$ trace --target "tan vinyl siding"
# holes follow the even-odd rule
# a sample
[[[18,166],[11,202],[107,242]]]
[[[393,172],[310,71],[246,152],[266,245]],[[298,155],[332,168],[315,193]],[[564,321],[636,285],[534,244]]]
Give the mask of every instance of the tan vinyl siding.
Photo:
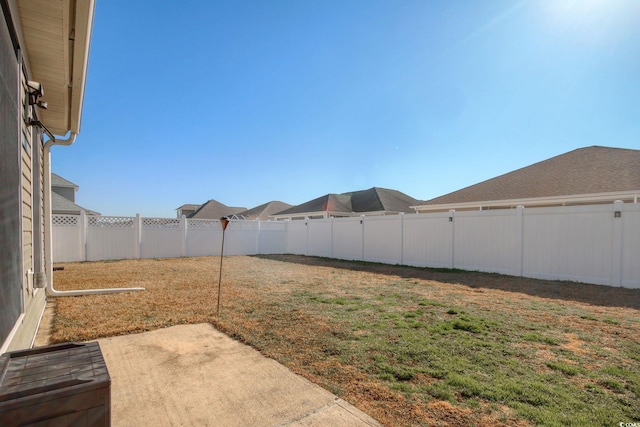
[[[34,270],[34,251],[33,220],[34,216],[33,211],[33,196],[32,167],[33,163],[32,156],[32,130],[23,122],[22,136],[21,165],[21,206],[22,224],[23,284],[23,288],[25,291],[25,302],[32,294],[33,290],[31,277],[27,273]],[[23,101],[25,101],[23,94]]]

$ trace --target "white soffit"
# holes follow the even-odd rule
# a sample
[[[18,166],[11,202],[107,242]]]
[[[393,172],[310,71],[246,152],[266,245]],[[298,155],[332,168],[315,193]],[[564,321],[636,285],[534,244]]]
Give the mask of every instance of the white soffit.
[[[55,134],[64,136],[69,131],[79,134],[86,77],[94,9],[94,0],[18,0],[21,29],[25,45],[23,54],[28,62],[31,74],[29,78],[42,83],[45,92],[42,100],[47,102],[48,110],[40,110],[40,117],[45,126]]]

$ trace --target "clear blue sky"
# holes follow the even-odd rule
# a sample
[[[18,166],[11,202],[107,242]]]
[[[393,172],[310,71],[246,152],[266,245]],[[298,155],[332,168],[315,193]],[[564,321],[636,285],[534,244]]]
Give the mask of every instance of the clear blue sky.
[[[396,189],[424,201],[580,147],[595,145],[640,149],[640,1],[636,0],[410,0],[236,0],[165,1],[97,0],[81,131],[74,146],[52,148],[52,170],[80,186],[76,203],[106,215],[174,217],[177,206],[214,199],[229,206],[254,207],[274,199],[297,205],[323,195],[379,187]]]

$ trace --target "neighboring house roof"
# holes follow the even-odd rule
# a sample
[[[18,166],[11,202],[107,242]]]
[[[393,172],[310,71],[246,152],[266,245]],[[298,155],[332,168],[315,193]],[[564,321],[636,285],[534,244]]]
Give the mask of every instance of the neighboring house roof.
[[[79,186],[54,173],[51,173],[51,186],[54,187],[59,187],[74,188],[76,191],[79,187]]]
[[[358,191],[344,194],[351,194],[352,207],[354,212],[373,212],[377,211],[398,212],[403,212],[407,213],[415,211],[409,207],[419,201],[401,192],[396,190],[375,187],[368,190]]]
[[[376,187],[370,189],[344,193],[340,194],[328,194],[288,209],[278,212],[271,216],[276,218],[280,217],[313,213],[340,214],[388,213],[413,212],[415,211],[410,207],[420,202],[419,201],[399,191]]]
[[[218,219],[222,217],[233,215],[246,210],[246,207],[230,207],[223,204],[213,199],[208,201],[199,208],[192,214],[188,215],[188,218],[205,219]]]
[[[80,206],[66,198],[58,194],[59,193],[51,192],[52,209],[52,213],[57,214],[72,214],[79,215],[83,210],[88,215],[100,215],[100,213],[86,209]]]
[[[625,149],[597,146],[591,146],[574,150],[459,190],[424,202],[419,206],[414,206],[418,210],[430,210],[435,208],[477,207],[506,206],[515,204],[546,205],[597,202],[607,202],[627,197],[633,199],[633,193],[640,193],[640,150]]]
[[[198,204],[185,204],[177,208],[175,209],[177,210],[196,210],[202,206]]]
[[[247,210],[243,211],[236,214],[232,215],[233,218],[252,220],[258,219],[261,220],[268,220],[269,216],[286,209],[292,207],[292,205],[279,201],[272,201]]]
[[[51,195],[52,213],[57,214],[74,214],[79,215],[83,210],[88,215],[100,215],[100,213],[87,209],[76,204],[74,198],[70,199],[64,196],[71,194],[72,196],[79,189],[78,185],[54,173],[51,173],[51,186],[52,190]],[[66,191],[56,190],[56,188],[67,189],[71,189],[74,191],[64,190]]]
[[[352,213],[351,202],[350,196],[334,194],[327,194],[302,204],[291,207],[273,214],[276,215],[287,215],[314,212],[345,212]]]

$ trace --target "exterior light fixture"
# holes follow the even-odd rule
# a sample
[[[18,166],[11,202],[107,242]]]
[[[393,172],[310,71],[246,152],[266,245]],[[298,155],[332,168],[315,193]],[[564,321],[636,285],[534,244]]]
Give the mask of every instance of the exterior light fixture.
[[[44,92],[43,85],[38,82],[29,80],[27,83],[27,89],[28,95],[29,105],[36,105],[43,109],[49,108],[47,102],[39,100],[40,97],[44,96]]]

